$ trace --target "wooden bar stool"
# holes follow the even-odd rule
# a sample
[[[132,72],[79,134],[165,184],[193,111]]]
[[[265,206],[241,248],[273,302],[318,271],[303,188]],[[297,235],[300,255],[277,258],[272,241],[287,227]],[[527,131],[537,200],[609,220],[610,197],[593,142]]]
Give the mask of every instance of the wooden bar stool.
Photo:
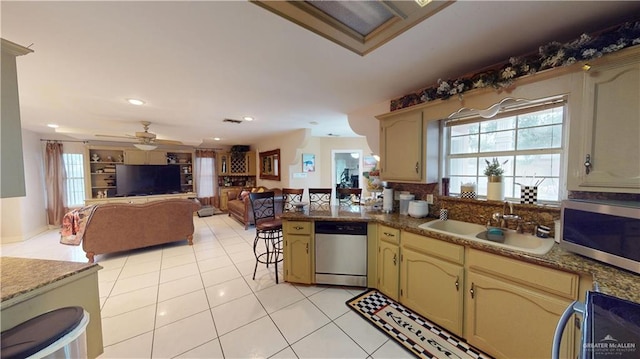
[[[337,196],[339,205],[343,205],[347,206],[358,205],[361,203],[361,199],[362,189],[360,188],[337,188]]]
[[[277,263],[283,261],[282,232],[282,220],[276,217],[275,204],[275,195],[273,191],[263,192],[250,193],[249,196],[254,216],[256,232],[253,247],[256,263],[254,268],[253,279],[255,279],[258,263],[266,264],[267,269],[271,263],[275,266],[275,271],[276,283],[278,283],[278,272]],[[262,241],[264,244],[264,248],[259,247]]]
[[[310,188],[309,190],[310,210],[329,210],[331,205],[331,196],[332,188]]]
[[[300,189],[287,188],[283,188],[282,190],[283,202],[282,200],[283,208],[283,212],[296,210],[292,203],[298,202],[302,202],[303,192],[304,194],[304,188]]]

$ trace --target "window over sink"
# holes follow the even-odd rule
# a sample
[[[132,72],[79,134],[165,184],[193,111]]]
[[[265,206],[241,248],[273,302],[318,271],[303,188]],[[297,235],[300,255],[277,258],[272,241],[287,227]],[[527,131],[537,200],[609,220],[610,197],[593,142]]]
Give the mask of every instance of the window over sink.
[[[446,121],[445,130],[446,145],[445,158],[445,177],[450,177],[450,194],[460,194],[461,184],[471,182],[477,184],[477,192],[480,197],[487,195],[487,179],[484,175],[485,160],[491,161],[495,158],[504,165],[503,183],[505,198],[520,198],[520,186],[531,186],[538,183],[538,202],[559,202],[564,196],[562,184],[565,176],[561,165],[564,160],[566,111],[566,101],[563,97],[540,101],[524,101],[516,106],[502,106],[508,101],[503,101],[486,110],[476,111],[459,111]]]

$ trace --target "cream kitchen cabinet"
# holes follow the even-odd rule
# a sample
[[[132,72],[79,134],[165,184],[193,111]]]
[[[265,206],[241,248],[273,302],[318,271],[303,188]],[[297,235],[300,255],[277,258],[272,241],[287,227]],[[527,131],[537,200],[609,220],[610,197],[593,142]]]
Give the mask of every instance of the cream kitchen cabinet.
[[[430,320],[461,337],[463,333],[464,259],[464,247],[451,243],[402,231],[401,236],[400,302]]]
[[[243,153],[221,152],[216,154],[217,160],[217,170],[219,176],[256,176],[256,158],[254,150]]]
[[[399,280],[400,252],[399,248],[400,238],[400,230],[382,225],[378,225],[378,241],[377,280],[377,289],[389,297],[397,301],[399,294]]]
[[[465,337],[469,343],[497,358],[546,358],[550,356],[554,330],[565,308],[577,299],[579,280],[578,275],[552,269],[469,248],[467,258],[467,267],[465,310]],[[575,331],[574,326],[567,326],[561,348],[561,357],[566,358],[573,358]]]
[[[626,193],[640,193],[640,100],[640,48],[634,48],[604,57],[595,62],[590,70],[584,73],[584,86],[581,117],[574,123],[572,118],[570,136],[568,189],[578,191],[617,192]]]
[[[314,244],[313,237],[313,221],[297,221],[283,220],[284,242],[284,273],[285,281],[294,283],[311,284],[314,282],[313,273]]]
[[[380,170],[380,179],[387,181],[414,182],[437,182],[438,170],[438,145],[439,141],[437,121],[425,121],[421,109],[406,112],[386,114],[378,117],[380,124],[380,147],[381,151]]]
[[[136,150],[130,149],[132,150],[124,150],[124,164],[134,164],[163,165],[167,164],[167,153],[163,151],[148,151]]]

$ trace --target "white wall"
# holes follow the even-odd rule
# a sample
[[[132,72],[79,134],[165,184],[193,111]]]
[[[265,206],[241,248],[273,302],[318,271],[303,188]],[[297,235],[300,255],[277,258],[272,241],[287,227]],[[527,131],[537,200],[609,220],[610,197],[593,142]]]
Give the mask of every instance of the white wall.
[[[22,134],[23,155],[26,193],[26,197],[19,197],[0,199],[0,217],[1,223],[0,242],[5,243],[23,241],[47,230],[47,224],[44,176],[43,152],[39,134],[23,129]]]
[[[281,181],[261,180],[257,177],[257,185],[266,187],[291,188],[298,188],[331,187],[332,183],[331,173],[332,159],[331,150],[348,150],[361,149],[366,156],[373,151],[369,148],[366,137],[312,137],[310,129],[299,129],[284,135],[280,135],[265,139],[252,146],[252,150],[255,150],[259,163],[259,152],[280,149],[282,159],[281,168]],[[315,155],[316,164],[315,172],[302,173],[302,153]],[[376,137],[378,130],[377,119],[373,118],[375,125]],[[301,178],[301,174],[307,176]]]
[[[348,122],[353,131],[358,134],[366,137],[366,141],[372,153],[379,155],[380,153],[379,136],[379,122],[375,116],[390,112],[390,99],[352,112],[348,114]],[[369,151],[364,153],[368,155]]]
[[[311,137],[309,129],[298,129],[276,136],[265,138],[252,146],[252,151],[256,151],[256,171],[257,185],[269,188],[277,188],[294,187],[289,183],[292,176],[291,171],[295,169],[292,165],[302,160],[297,155],[298,148],[305,145]],[[281,181],[267,180],[261,180],[259,177],[259,153],[279,149],[280,149],[281,164],[280,162]]]

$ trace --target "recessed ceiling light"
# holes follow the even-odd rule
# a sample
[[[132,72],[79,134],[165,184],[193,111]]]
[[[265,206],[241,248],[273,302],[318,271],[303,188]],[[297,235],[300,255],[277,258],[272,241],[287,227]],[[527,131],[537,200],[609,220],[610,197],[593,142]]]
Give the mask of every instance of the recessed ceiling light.
[[[218,141],[220,141],[222,139],[218,137],[214,137],[213,140]]]
[[[59,125],[51,123],[52,124],[47,124],[48,127],[53,128],[59,128]]]
[[[249,116],[246,116],[242,118],[246,121],[250,121],[249,122],[254,120],[254,118]]]
[[[127,102],[133,105],[140,106],[145,104],[145,101],[138,99],[131,98],[127,99]]]

